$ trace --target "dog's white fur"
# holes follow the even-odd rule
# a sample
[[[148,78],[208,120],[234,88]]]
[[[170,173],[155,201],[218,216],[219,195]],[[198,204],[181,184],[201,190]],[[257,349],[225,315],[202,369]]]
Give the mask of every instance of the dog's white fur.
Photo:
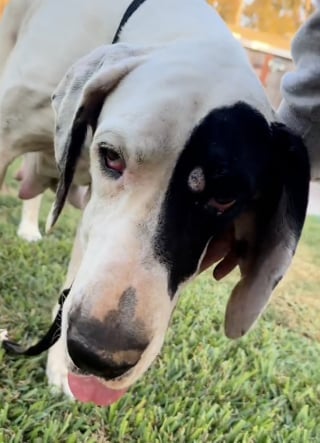
[[[120,295],[132,285],[137,293],[136,317],[143,319],[151,342],[137,364],[126,376],[108,383],[111,388],[128,387],[148,368],[160,349],[177,297],[172,302],[167,294],[167,269],[153,257],[151,242],[164,195],[158,191],[167,188],[173,167],[192,130],[210,110],[243,100],[261,112],[270,123],[274,115],[263,90],[251,67],[244,51],[234,39],[218,15],[203,0],[147,0],[131,18],[122,31],[121,44],[101,47],[77,62],[55,91],[54,106],[59,127],[56,133],[56,159],[63,169],[64,147],[68,142],[72,120],[80,105],[90,103],[92,94],[97,92],[106,96],[93,139],[88,136],[92,196],[85,210],[69,271],[67,286],[74,282],[63,311],[62,337],[49,356],[48,375],[51,382],[66,390],[66,374],[69,363],[66,348],[66,338],[69,312],[79,305],[91,316],[101,320],[109,311],[117,309]],[[6,26],[15,29],[12,45],[8,41],[8,29],[0,28],[0,39],[7,39],[2,51],[6,53],[0,91],[0,156],[2,160],[0,177],[4,176],[7,165],[17,156],[30,151],[52,152],[53,114],[47,102],[65,72],[77,59],[100,45],[109,43],[130,0],[12,0],[7,12],[13,16]],[[229,304],[226,328],[230,336],[239,336],[250,327],[262,310],[271,292],[270,281],[258,273],[258,281],[244,282]],[[101,143],[120,151],[126,162],[126,174],[118,180],[106,179],[99,162],[99,147]],[[274,270],[270,260],[264,264],[264,275],[283,274],[291,257],[289,249],[284,254],[284,268]],[[89,176],[78,171],[75,176],[75,184],[88,185]],[[248,293],[245,310],[237,296],[247,289]],[[262,297],[255,303],[256,284],[263,286]],[[10,11],[17,8],[16,15]]]

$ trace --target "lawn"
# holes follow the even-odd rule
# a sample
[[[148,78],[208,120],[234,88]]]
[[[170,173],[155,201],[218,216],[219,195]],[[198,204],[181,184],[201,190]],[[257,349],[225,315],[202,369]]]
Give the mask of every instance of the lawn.
[[[0,442],[105,442],[184,443],[205,442],[256,443],[279,442],[320,442],[320,296],[320,220],[315,217],[308,219],[301,244],[291,271],[277,292],[260,322],[248,336],[238,341],[230,341],[223,336],[223,317],[228,295],[238,275],[234,274],[218,284],[213,282],[209,270],[182,294],[171,324],[162,353],[144,377],[129,392],[124,398],[110,408],[101,408],[71,402],[61,395],[52,395],[47,386],[45,376],[45,356],[29,359],[17,359],[7,356],[0,349]],[[38,244],[28,244],[17,238],[16,233],[21,207],[10,187],[10,194],[0,197],[0,327],[7,327],[17,339],[29,344],[40,336],[50,323],[51,309],[56,300],[64,277],[76,222],[77,214],[68,207],[54,232]],[[42,213],[42,229],[49,206],[48,198]]]

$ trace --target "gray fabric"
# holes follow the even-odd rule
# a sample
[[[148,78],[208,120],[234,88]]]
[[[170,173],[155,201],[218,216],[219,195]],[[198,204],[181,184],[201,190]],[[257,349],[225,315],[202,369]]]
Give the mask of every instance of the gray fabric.
[[[281,89],[283,100],[278,110],[278,114],[282,121],[302,136],[309,152],[311,163],[313,179],[320,179],[320,10],[319,8],[301,28],[295,37],[292,43],[292,54],[295,66],[295,70],[284,75],[282,82]],[[320,7],[320,0],[316,4]]]

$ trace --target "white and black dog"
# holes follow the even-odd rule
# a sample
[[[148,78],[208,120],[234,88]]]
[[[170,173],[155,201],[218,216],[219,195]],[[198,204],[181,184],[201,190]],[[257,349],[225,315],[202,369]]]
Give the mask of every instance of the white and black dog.
[[[47,370],[50,381],[80,399],[106,405],[117,398],[147,370],[161,349],[170,318],[182,288],[197,275],[211,242],[233,226],[241,279],[232,292],[226,311],[225,330],[229,337],[240,337],[252,326],[291,262],[304,221],[308,197],[309,169],[307,154],[299,138],[275,121],[274,113],[243,49],[214,10],[203,0],[24,0],[11,0],[0,30],[2,52],[7,51],[0,89],[0,141],[1,177],[12,159],[28,151],[53,152],[53,138],[60,176],[56,200],[49,225],[54,224],[62,209],[71,184],[90,185],[91,191],[77,235],[65,287],[72,287],[63,308],[61,338],[50,351]],[[52,93],[56,124],[49,104]],[[111,44],[115,33],[119,42]]]

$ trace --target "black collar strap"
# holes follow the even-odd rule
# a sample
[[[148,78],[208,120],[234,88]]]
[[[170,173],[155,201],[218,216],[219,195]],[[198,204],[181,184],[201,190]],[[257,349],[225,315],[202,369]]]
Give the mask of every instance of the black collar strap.
[[[118,42],[121,31],[123,27],[127,22],[130,18],[136,11],[146,0],[133,0],[128,7],[123,16],[116,32],[112,41],[112,45]]]

